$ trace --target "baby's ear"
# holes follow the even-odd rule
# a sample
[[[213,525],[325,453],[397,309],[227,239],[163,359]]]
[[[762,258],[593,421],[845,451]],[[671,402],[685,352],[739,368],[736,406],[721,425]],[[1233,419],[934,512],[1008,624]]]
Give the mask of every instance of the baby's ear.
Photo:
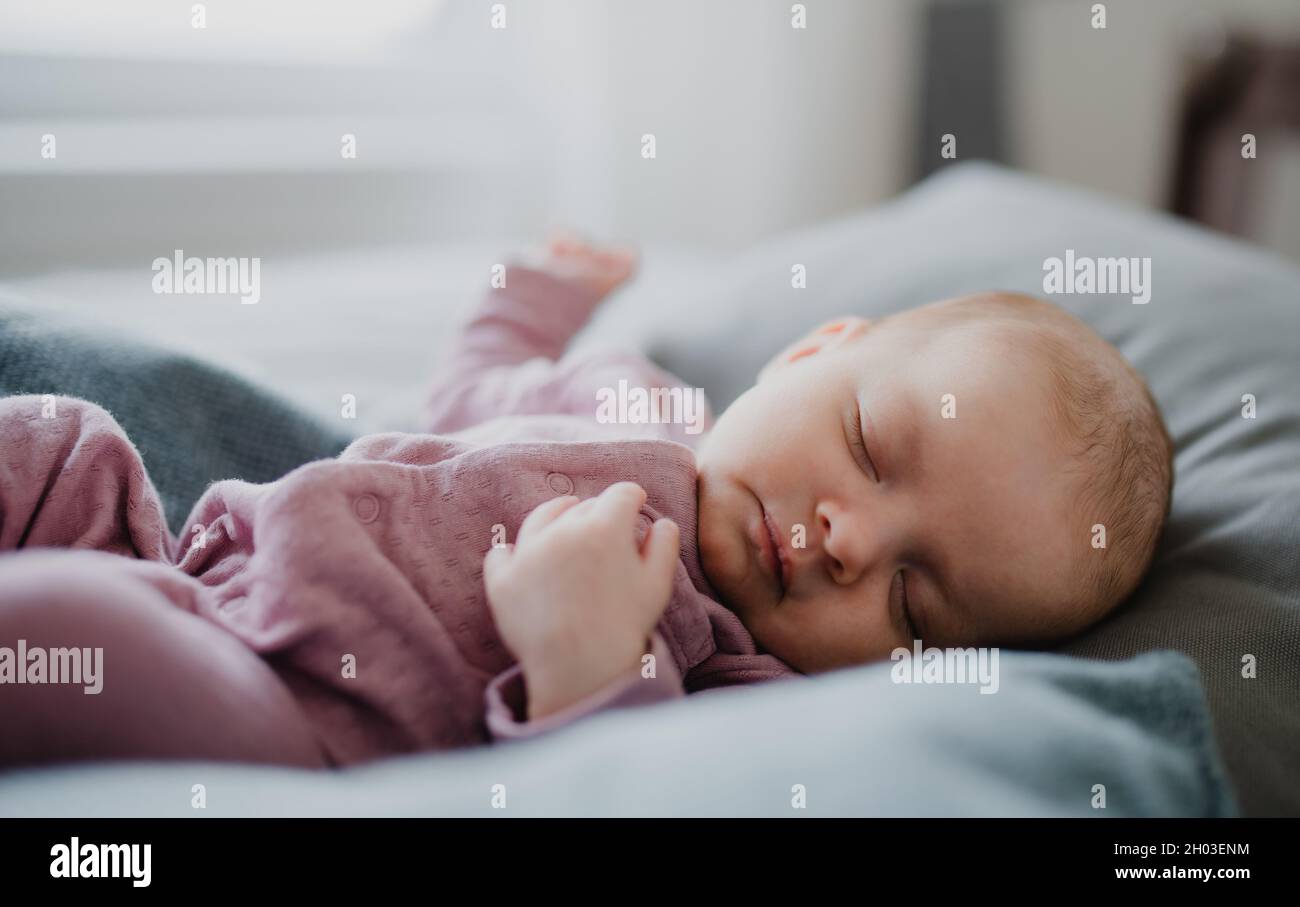
[[[820,325],[780,352],[766,363],[760,371],[758,378],[759,382],[771,372],[783,368],[800,359],[815,355],[823,351],[832,349],[860,336],[870,329],[871,321],[857,316],[842,316]]]

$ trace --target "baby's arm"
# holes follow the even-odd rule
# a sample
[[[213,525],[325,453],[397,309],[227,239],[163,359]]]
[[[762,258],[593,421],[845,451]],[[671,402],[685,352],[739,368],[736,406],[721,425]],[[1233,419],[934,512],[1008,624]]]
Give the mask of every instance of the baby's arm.
[[[532,736],[602,709],[660,701],[685,696],[679,671],[661,635],[654,629],[669,600],[673,576],[680,565],[677,525],[665,519],[653,524],[638,547],[635,522],[646,493],[634,483],[618,483],[585,502],[571,496],[556,498],[537,507],[523,522],[515,545],[490,550],[483,566],[488,602],[502,638],[519,663],[493,680],[486,693],[487,725],[497,740]]]
[[[0,551],[44,547],[91,549],[151,560],[170,561],[176,544],[165,523],[160,498],[145,470],[141,457],[114,418],[105,409],[83,400],[49,395],[0,397]]]
[[[505,273],[505,286],[490,290],[461,335],[460,341],[436,377],[428,399],[426,431],[446,435],[504,415],[570,414],[596,419],[599,389],[617,387],[620,380],[639,387],[680,387],[682,382],[632,351],[564,355],[566,346],[605,297],[632,275],[636,262],[632,252],[598,250],[566,239],[552,242],[544,261],[536,267],[510,266]],[[653,425],[652,434],[689,443],[693,438],[682,438],[683,426]],[[704,401],[694,433],[711,426],[711,416]]]
[[[653,632],[648,654],[653,655],[657,676],[647,679],[640,664],[626,671],[597,690],[563,708],[540,717],[530,718],[530,695],[521,666],[517,665],[493,679],[486,692],[486,723],[493,740],[500,742],[530,738],[559,728],[596,713],[612,709],[648,705],[680,698],[685,695],[681,677],[663,638],[658,632]]]

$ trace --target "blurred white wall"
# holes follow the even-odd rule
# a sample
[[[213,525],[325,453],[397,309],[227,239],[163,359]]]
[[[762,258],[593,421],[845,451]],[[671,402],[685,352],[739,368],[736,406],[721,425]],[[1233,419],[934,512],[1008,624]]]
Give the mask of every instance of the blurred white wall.
[[[384,0],[375,4],[348,0],[225,0],[122,0],[113,3],[90,0],[9,0],[0,7],[0,52],[68,56],[274,62],[382,62],[405,31],[423,27],[438,16],[449,0]]]
[[[596,228],[633,239],[693,243],[721,249],[742,247],[770,233],[848,211],[896,193],[909,178],[916,11],[916,3],[827,0],[807,4],[806,29],[792,28],[792,4],[783,0],[663,0],[653,3],[603,3],[596,0],[548,0],[527,9],[547,23],[530,47],[565,142],[555,217],[591,223]],[[640,142],[646,133],[656,137],[656,159],[643,159]]]
[[[1300,38],[1300,3],[1295,0],[1145,0],[1107,3],[1107,28],[1095,31],[1090,25],[1092,3],[1060,0],[1013,0],[1008,16],[1007,63],[1013,163],[1046,176],[1106,192],[1157,208],[1166,204],[1174,152],[1177,106],[1187,56],[1197,45],[1213,44],[1222,29],[1248,29],[1274,38]]]
[[[57,263],[72,253],[96,264],[185,241],[244,248],[329,245],[336,242],[534,237],[551,224],[566,224],[643,244],[672,243],[707,250],[739,249],[775,231],[853,210],[897,192],[908,180],[915,4],[824,0],[807,4],[807,28],[795,29],[787,0],[668,0],[652,3],[546,0],[505,3],[506,28],[492,28],[495,5],[487,0],[402,0],[363,28],[356,3],[310,7],[293,0],[298,25],[280,13],[263,22],[251,3],[208,2],[206,34],[191,28],[189,6],[145,1],[120,23],[111,8],[88,0],[58,0],[40,14],[1,7],[0,192],[31,216],[25,221],[0,212],[0,267],[25,269]],[[355,131],[360,154],[354,162],[338,159],[338,135]],[[58,161],[37,155],[41,134],[59,136]],[[357,53],[336,53],[349,26],[358,32]],[[641,157],[641,136],[656,136],[656,159]]]
[[[151,0],[109,5],[92,0],[49,0],[40,4],[0,3],[0,275],[72,265],[103,265],[185,245],[224,255],[306,251],[403,241],[481,240],[506,245],[533,239],[550,225],[570,224],[608,238],[710,253],[738,250],[774,233],[875,204],[906,188],[917,173],[923,0],[808,0],[806,29],[791,28],[791,0],[505,0],[507,28],[493,29],[494,0],[281,1],[210,0],[205,31],[191,29],[191,3]],[[1006,115],[1012,164],[1151,206],[1166,201],[1181,61],[1190,27],[1217,21],[1300,35],[1298,0],[1110,0],[1106,31],[1091,30],[1085,0],[1005,0]],[[51,131],[61,136],[57,162],[40,158],[40,138]],[[339,135],[356,133],[358,157],[340,159]],[[1276,210],[1264,216],[1295,236],[1294,216]],[[657,158],[642,159],[641,136],[655,135]]]
[[[1007,21],[1007,58],[1012,163],[1045,176],[1097,190],[1147,206],[1163,208],[1169,201],[1174,162],[1178,106],[1190,57],[1215,50],[1229,31],[1245,31],[1276,40],[1300,40],[1300,3],[1295,0],[1149,0],[1107,3],[1107,29],[1091,29],[1091,4],[1049,0],[1012,0]],[[1294,137],[1259,136],[1269,150],[1259,158],[1258,202],[1249,231],[1261,244],[1300,262],[1300,145]]]

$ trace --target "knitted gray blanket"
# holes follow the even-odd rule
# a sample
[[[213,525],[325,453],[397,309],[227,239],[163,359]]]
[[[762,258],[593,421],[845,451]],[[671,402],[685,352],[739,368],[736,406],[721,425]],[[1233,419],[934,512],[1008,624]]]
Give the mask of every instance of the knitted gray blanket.
[[[184,354],[157,347],[4,300],[0,305],[0,395],[51,394],[81,398],[102,406],[116,418],[139,451],[150,476],[161,497],[169,525],[176,533],[201,493],[215,480],[233,478],[259,483],[273,481],[305,462],[335,456],[353,439],[349,434],[307,413],[271,391],[226,370]]]

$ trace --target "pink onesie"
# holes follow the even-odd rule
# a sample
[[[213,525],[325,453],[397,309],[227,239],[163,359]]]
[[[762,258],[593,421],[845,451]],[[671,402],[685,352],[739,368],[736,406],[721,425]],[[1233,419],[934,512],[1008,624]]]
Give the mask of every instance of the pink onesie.
[[[518,267],[506,271],[506,287],[490,291],[430,393],[428,434],[376,434],[358,439],[336,459],[308,463],[269,485],[218,481],[197,502],[179,539],[170,534],[138,454],[109,413],[83,401],[58,398],[52,419],[39,396],[0,399],[0,552],[0,610],[0,645],[103,647],[103,693],[88,695],[79,687],[0,683],[0,763],[105,757],[193,757],[339,766],[387,755],[532,736],[601,709],[654,702],[705,689],[798,675],[776,657],[760,652],[740,620],[716,600],[697,558],[694,439],[681,424],[603,425],[594,418],[599,387],[680,387],[680,382],[635,354],[562,355],[599,300],[592,292],[541,272]],[[664,515],[681,528],[681,555],[669,604],[652,637],[657,676],[645,680],[637,670],[560,713],[528,722],[523,676],[495,630],[482,582],[482,559],[502,530],[510,541],[531,509],[556,495],[592,496],[622,479],[636,481],[647,491],[639,532]]]

